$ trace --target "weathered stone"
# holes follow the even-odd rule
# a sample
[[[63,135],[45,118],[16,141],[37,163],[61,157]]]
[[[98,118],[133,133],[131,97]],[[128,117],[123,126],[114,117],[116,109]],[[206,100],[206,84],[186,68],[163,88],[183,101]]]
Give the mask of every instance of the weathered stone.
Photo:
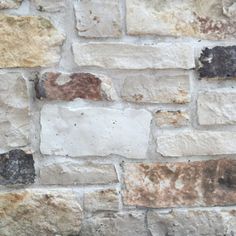
[[[235,228],[236,221],[236,217],[235,210],[208,210],[210,211],[202,210],[176,210],[168,212],[159,212],[154,210],[148,212],[147,217],[148,224],[148,228],[153,236],[164,236],[168,235],[181,236],[201,236],[205,235],[210,236],[228,236],[235,235],[236,231],[236,226]]]
[[[127,205],[143,206],[147,207],[162,208],[188,206],[201,206],[232,205],[236,203],[236,161],[232,160],[212,160],[210,161],[206,161],[187,163],[138,163],[140,164],[134,163],[125,164],[124,168],[125,174],[124,178],[125,180],[126,189],[124,193],[124,203]]]
[[[198,100],[198,116],[199,124],[202,125],[215,125],[232,124],[236,124],[236,90],[234,89],[219,89],[215,90],[209,91],[199,93]]]
[[[177,76],[158,77],[153,74],[148,74],[140,74],[140,77],[134,76],[130,76],[125,79],[122,90],[122,98],[127,101],[132,102],[139,102],[160,103],[178,103],[182,104],[190,101],[190,97],[189,93],[190,89],[189,79],[187,75]]]
[[[24,151],[20,150],[13,150],[8,153],[0,155],[0,185],[21,184],[30,184],[34,182],[35,175],[34,162],[32,154],[26,154]]]
[[[117,100],[117,95],[115,90],[111,79],[105,76],[101,76],[88,73],[82,73],[66,74],[49,72],[42,75],[40,79],[36,81],[36,92],[38,98],[46,98],[50,100],[63,100],[70,101],[79,98],[94,100],[96,101],[101,100]]]
[[[11,150],[16,148],[25,146],[29,144],[29,127],[30,123],[29,110],[29,95],[27,89],[27,85],[26,81],[20,74],[14,73],[10,73],[6,74],[0,74],[0,135],[0,153],[5,153]]]
[[[119,203],[117,191],[114,189],[103,189],[105,190],[101,190],[93,192],[89,192],[84,194],[84,207],[85,211],[93,212],[100,211],[118,211],[119,209]]]
[[[159,110],[155,113],[154,118],[155,122],[158,127],[178,127],[187,126],[189,122],[189,116],[187,112],[178,110],[179,111],[169,111]]]
[[[0,3],[0,9],[16,8],[18,8],[20,5],[22,1],[23,0],[1,0]]]
[[[146,69],[150,68],[157,69],[166,69],[173,68],[190,69],[195,67],[194,56],[194,51],[192,45],[185,43],[159,43],[156,45],[139,45],[123,43],[88,43],[84,44],[78,43],[73,43],[73,50],[76,63],[80,66],[95,66],[104,68],[125,69]]]
[[[151,119],[151,114],[147,111],[143,109],[121,109],[98,107],[82,107],[80,101],[62,104],[48,104],[44,106],[41,112],[41,124],[42,128],[41,133],[41,153],[49,155],[66,155],[75,157],[80,156],[106,156],[112,154],[122,155],[128,158],[145,158],[148,146],[150,125]]]
[[[213,155],[236,154],[236,148],[235,144],[236,140],[236,133],[229,131],[194,131],[187,130],[178,132],[175,133],[166,131],[161,134],[157,137],[157,152],[161,153],[164,156],[190,156]]]
[[[57,31],[51,23],[50,21],[44,18],[35,16],[20,16],[0,15],[0,55],[1,53],[0,62],[0,68],[25,67],[49,66],[58,62],[60,58],[59,51],[59,47],[62,43],[65,37]]]
[[[77,28],[80,36],[87,37],[117,37],[121,36],[122,29],[121,22],[121,16],[120,11],[119,0],[112,0],[114,1],[106,0],[80,0],[75,3],[75,10],[77,21]]]
[[[219,46],[217,46],[211,49],[207,48],[203,50],[201,55],[199,59],[200,63],[200,67],[198,70],[201,78],[202,77],[213,78],[213,77],[234,78],[236,77],[236,46],[229,46],[225,47]]]
[[[81,227],[82,215],[82,211],[72,191],[68,190],[64,191],[60,190],[47,190],[34,189],[28,190],[6,192],[0,192],[0,214],[1,218],[0,225],[0,235],[9,236],[17,235],[20,236],[32,235],[43,236],[51,236],[58,235],[65,236],[78,234]]]
[[[137,35],[141,34],[152,34],[168,36],[188,36],[197,37],[205,39],[218,39],[235,38],[236,34],[235,20],[236,9],[234,0],[215,0],[211,1],[197,0],[185,0],[172,2],[172,0],[126,0],[126,8],[127,30],[129,34]]]
[[[83,224],[81,229],[80,236],[136,236],[147,236],[149,235],[145,227],[145,214],[142,212],[136,212],[125,212],[113,213],[111,212],[101,213],[97,215],[93,215],[92,217],[85,220]]]
[[[89,184],[105,184],[114,183],[118,182],[116,171],[113,165],[109,164],[102,164],[88,163],[80,164],[72,162],[63,162],[61,163],[54,163],[42,166],[40,170],[40,175],[41,183],[51,185],[71,185],[82,184],[80,185]]]
[[[35,5],[37,9],[38,10],[44,12],[44,11],[49,12],[57,12],[62,11],[65,7],[65,0],[53,0],[47,1],[49,0],[31,0]]]

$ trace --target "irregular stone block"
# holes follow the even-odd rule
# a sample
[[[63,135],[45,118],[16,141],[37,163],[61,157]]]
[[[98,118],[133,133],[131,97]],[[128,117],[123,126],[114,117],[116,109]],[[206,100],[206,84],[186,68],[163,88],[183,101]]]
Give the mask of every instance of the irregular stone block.
[[[89,192],[84,194],[84,207],[85,211],[93,212],[100,211],[118,211],[119,209],[119,201],[117,191],[114,189],[106,189],[97,191],[91,192]]]
[[[148,224],[148,228],[153,236],[164,236],[168,235],[181,236],[198,236],[202,235],[213,236],[219,236],[223,235],[228,236],[236,234],[236,226],[235,228],[236,221],[236,217],[235,210],[208,210],[210,211],[202,210],[176,210],[169,212],[159,212],[154,210],[148,212],[147,217]]]
[[[63,100],[70,101],[79,98],[93,100],[97,101],[100,100],[106,100],[110,101],[113,100],[117,100],[118,98],[111,79],[105,76],[99,75],[101,76],[88,73],[82,73],[66,74],[49,72],[42,75],[40,79],[36,81],[36,93],[38,98],[46,98],[50,100]]]
[[[38,10],[44,12],[44,11],[47,12],[57,12],[62,11],[65,7],[65,0],[49,0],[51,1],[45,0],[31,0],[35,5],[37,9]]]
[[[71,162],[63,162],[61,163],[54,163],[43,166],[40,170],[40,175],[41,183],[51,185],[74,185],[79,184],[83,185],[88,184],[105,184],[114,183],[118,182],[116,171],[113,165],[109,164],[105,164],[85,163],[84,164]]]
[[[204,39],[211,39],[215,40],[220,39],[234,39],[236,35],[235,19],[236,13],[236,5],[234,1],[230,0],[223,1],[221,0],[206,1],[202,0],[185,0],[172,2],[172,0],[126,0],[126,10],[127,28],[128,34],[136,35],[151,34],[167,36],[187,36],[196,37]]]
[[[83,224],[81,229],[80,236],[102,236],[100,235],[109,236],[147,236],[149,235],[145,227],[145,214],[142,212],[138,212],[130,211],[128,212],[123,212],[115,213],[109,212],[101,213],[97,215],[93,215],[92,217],[85,220]]]
[[[78,0],[75,4],[75,11],[77,22],[77,27],[79,36],[86,37],[117,37],[121,36],[122,31],[121,20],[120,8],[119,4],[119,0],[112,0],[114,1],[106,0]]]
[[[22,0],[1,0],[0,3],[0,10],[2,9],[17,8],[19,7],[22,2]]]
[[[30,235],[45,236],[45,235],[50,236],[59,235],[63,236],[74,235],[78,235],[81,227],[82,215],[82,211],[72,191],[68,190],[65,191],[61,190],[51,190],[31,189],[33,190],[28,190],[5,192],[0,192],[0,213],[1,217],[0,226],[0,235],[9,236],[17,235],[20,236]]]
[[[177,103],[181,104],[190,102],[190,95],[189,93],[190,89],[189,78],[187,75],[175,76],[157,77],[156,75],[144,73],[145,74],[140,74],[140,77],[134,76],[130,76],[125,79],[121,93],[122,93],[122,98],[126,101],[140,103],[144,102],[151,103]]]
[[[35,174],[34,163],[33,157],[32,154],[26,154],[24,151],[20,150],[13,150],[8,153],[2,154],[0,156],[0,185],[21,184],[29,184],[34,183]]]
[[[203,161],[188,163],[137,163],[130,163],[124,165],[125,176],[124,176],[126,188],[124,192],[124,203],[127,205],[131,205],[149,207],[160,208],[190,206],[201,206],[232,205],[236,203],[236,161],[232,160],[212,160],[210,161]]]
[[[189,115],[187,112],[178,110],[179,111],[169,111],[159,110],[155,113],[154,118],[155,122],[158,127],[178,127],[187,126],[189,123]]]
[[[236,90],[234,89],[219,89],[215,90],[209,91],[199,93],[198,99],[197,104],[198,102],[198,116],[199,124],[202,125],[217,125],[232,124],[236,124]]]
[[[82,107],[80,102],[72,102],[67,104],[55,105],[49,104],[44,106],[41,112],[41,143],[40,147],[43,154],[50,155],[59,155],[76,157],[79,156],[106,156],[111,154],[115,154],[127,157],[128,158],[145,158],[148,147],[150,127],[151,118],[151,114],[147,111],[143,109],[121,109],[98,107]]]
[[[125,69],[166,69],[175,68],[186,69],[190,69],[195,67],[194,56],[194,52],[193,48],[190,44],[184,43],[159,43],[156,45],[139,45],[123,43],[87,43],[83,44],[79,43],[73,43],[73,50],[76,63],[80,66],[95,66],[104,68]]]
[[[157,137],[157,152],[161,153],[161,155],[166,156],[190,156],[213,155],[236,154],[236,149],[235,145],[236,139],[236,133],[229,131],[195,131],[185,130],[179,132],[173,133],[173,131],[166,131],[161,134]]]
[[[19,147],[23,147],[29,144],[29,128],[30,124],[29,107],[29,97],[26,80],[20,74],[16,73],[10,73],[6,74],[0,74],[0,135],[0,154],[5,153],[11,150]]]
[[[0,15],[0,55],[1,53],[0,62],[0,68],[27,67],[50,66],[58,62],[60,58],[59,52],[60,52],[59,48],[62,44],[64,39],[63,35],[57,31],[50,21],[44,18],[35,16],[20,16]]]
[[[202,77],[213,78],[215,77],[232,78],[236,77],[236,46],[229,46],[225,47],[219,46],[217,46],[211,49],[207,48],[203,50],[199,59],[200,63],[200,67],[198,70],[201,78]]]

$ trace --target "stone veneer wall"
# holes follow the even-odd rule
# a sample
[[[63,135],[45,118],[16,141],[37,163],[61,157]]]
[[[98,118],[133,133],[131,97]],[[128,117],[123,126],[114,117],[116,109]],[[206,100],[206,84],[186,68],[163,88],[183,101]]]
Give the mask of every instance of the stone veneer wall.
[[[1,0],[0,5],[0,180],[0,236],[184,236],[236,236],[236,39],[236,0],[230,0],[67,0]]]

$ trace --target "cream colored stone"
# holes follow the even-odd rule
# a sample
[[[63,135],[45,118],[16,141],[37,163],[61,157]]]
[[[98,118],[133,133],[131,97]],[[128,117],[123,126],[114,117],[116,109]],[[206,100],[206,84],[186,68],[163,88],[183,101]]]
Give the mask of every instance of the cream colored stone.
[[[62,11],[65,7],[66,3],[65,5],[65,0],[31,0],[35,5],[36,7],[39,11],[54,12]]]
[[[0,192],[0,214],[1,218],[0,223],[0,235],[9,236],[17,235],[20,236],[32,235],[43,236],[53,236],[58,235],[65,236],[78,234],[81,227],[82,217],[82,211],[80,205],[79,205],[75,196],[71,190],[51,190],[34,189],[30,190],[20,190],[8,192]]]
[[[236,29],[235,25],[236,21],[235,16],[236,12],[235,3],[233,0],[211,0],[207,1],[203,0],[184,0],[180,1],[164,0],[126,0],[126,8],[127,30],[129,34],[137,35],[140,34],[152,34],[168,36],[191,36],[206,39],[218,39],[235,38],[236,34]]]
[[[29,102],[29,96],[28,92],[27,83],[25,79],[21,75],[17,73],[9,73],[7,74],[0,74],[0,134],[0,153],[4,153],[16,148],[25,146],[29,144],[29,131],[30,125]]]
[[[139,45],[123,43],[73,43],[73,50],[76,63],[80,66],[95,66],[104,68],[125,69],[146,69],[150,68],[157,69],[167,69],[174,68],[189,69],[195,67],[194,56],[194,52],[193,48],[190,44],[186,43],[159,43],[156,45]]]
[[[16,8],[18,8],[22,2],[22,0],[1,0],[0,3],[0,9]]]
[[[75,4],[75,12],[77,20],[77,27],[79,36],[88,37],[117,37],[121,36],[122,29],[121,28],[121,16],[120,11],[119,0],[78,0]]]
[[[50,21],[44,18],[35,16],[20,16],[0,15],[0,55],[1,53],[0,62],[0,68],[24,67],[28,67],[49,66],[54,64],[58,62],[60,58],[60,51],[59,46],[61,46],[64,39],[63,35],[57,31]]]

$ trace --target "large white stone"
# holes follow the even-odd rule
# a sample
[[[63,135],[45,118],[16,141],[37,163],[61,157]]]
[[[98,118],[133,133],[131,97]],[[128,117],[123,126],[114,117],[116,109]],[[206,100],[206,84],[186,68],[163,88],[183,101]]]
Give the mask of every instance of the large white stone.
[[[200,131],[187,130],[183,131],[176,132],[170,131],[166,131],[158,135],[157,140],[157,152],[161,153],[164,156],[186,156],[207,155],[215,155],[232,154],[236,154],[236,148],[235,144],[236,140],[236,132],[224,131]]]
[[[81,107],[79,102],[74,102],[58,105],[44,105],[41,114],[41,124],[42,128],[41,133],[41,152],[48,155],[79,156],[106,156],[110,154],[115,154],[124,156],[128,158],[145,158],[149,140],[149,133],[151,117],[150,113],[143,109],[121,109],[97,107]]]
[[[220,89],[216,90],[203,92],[200,93],[198,99],[198,116],[199,124],[202,125],[211,125],[236,124],[236,90],[234,89]]]
[[[74,43],[73,46],[73,50],[76,63],[80,66],[95,66],[105,68],[128,69],[146,69],[150,68],[157,69],[165,69],[174,68],[189,69],[195,67],[194,58],[194,52],[193,48],[190,44],[186,43],[159,43],[156,45],[139,45],[123,43]]]

